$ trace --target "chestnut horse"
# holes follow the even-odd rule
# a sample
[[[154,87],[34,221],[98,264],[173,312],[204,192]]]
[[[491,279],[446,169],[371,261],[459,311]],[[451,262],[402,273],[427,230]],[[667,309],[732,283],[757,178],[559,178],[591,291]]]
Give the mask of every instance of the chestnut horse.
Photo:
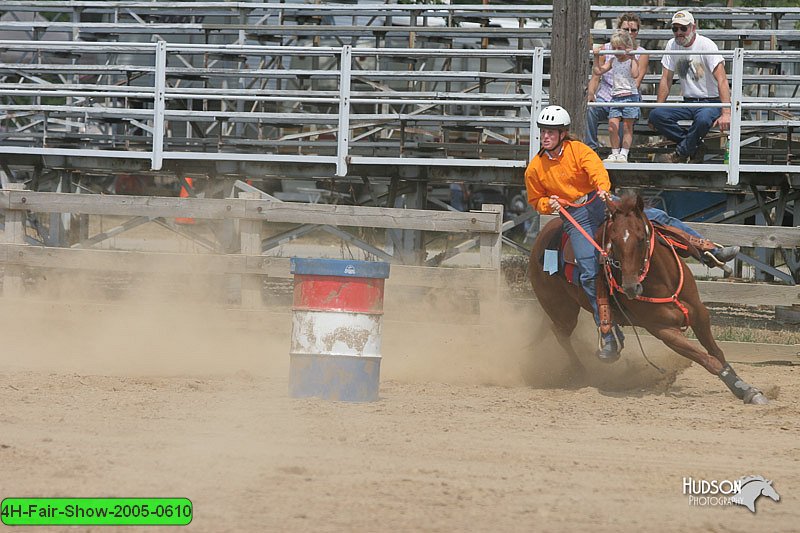
[[[712,336],[708,310],[701,301],[695,281],[690,271],[671,246],[654,236],[655,228],[643,213],[644,205],[639,195],[608,202],[606,222],[599,229],[594,239],[606,253],[598,275],[598,295],[612,286],[617,296],[610,299],[614,322],[621,325],[641,326],[677,353],[699,364],[722,380],[735,395],[746,403],[764,404],[768,401],[760,391],[741,380],[726,361],[723,353]],[[543,252],[561,228],[562,220],[558,218],[549,222],[538,235],[531,252],[529,272],[533,289],[540,304],[551,319],[553,332],[577,371],[584,371],[570,341],[581,308],[592,311],[587,295],[580,286],[571,284],[561,273],[551,275],[543,270]],[[691,327],[705,352],[684,336],[683,331],[687,326]],[[666,303],[657,303],[647,300],[662,300]]]

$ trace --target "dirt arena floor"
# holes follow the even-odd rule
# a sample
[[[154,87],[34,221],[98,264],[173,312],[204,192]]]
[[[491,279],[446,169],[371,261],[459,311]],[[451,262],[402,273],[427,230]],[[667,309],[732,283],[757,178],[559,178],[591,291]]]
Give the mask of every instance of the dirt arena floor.
[[[503,305],[495,325],[478,325],[474,314],[458,314],[459,305],[421,305],[417,299],[388,293],[384,325],[380,401],[360,405],[287,397],[291,316],[287,307],[246,310],[178,301],[146,291],[111,301],[80,301],[70,290],[62,290],[57,301],[40,297],[1,300],[0,335],[5,342],[0,357],[0,496],[5,497],[190,497],[196,514],[188,530],[215,532],[268,531],[710,531],[797,531],[800,518],[800,346],[723,344],[741,377],[767,391],[773,402],[766,406],[742,406],[715,377],[675,356],[650,338],[642,339],[649,358],[672,372],[666,380],[644,361],[631,334],[623,358],[612,366],[594,362],[592,326],[583,321],[576,344],[591,372],[591,384],[575,388],[564,387],[564,364],[534,305]],[[683,479],[734,479],[753,474],[770,478],[782,501],[759,498],[755,515],[743,507],[691,506],[683,492]]]

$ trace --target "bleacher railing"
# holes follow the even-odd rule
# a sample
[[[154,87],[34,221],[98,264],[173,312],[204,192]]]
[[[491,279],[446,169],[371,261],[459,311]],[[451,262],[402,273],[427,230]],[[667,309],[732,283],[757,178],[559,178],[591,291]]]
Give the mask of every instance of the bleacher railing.
[[[6,61],[0,65],[0,153],[148,159],[153,170],[161,170],[165,161],[193,160],[316,163],[331,165],[337,176],[347,176],[357,165],[409,165],[523,168],[539,147],[538,129],[532,125],[539,109],[548,104],[549,75],[544,66],[550,52],[540,47],[530,50],[381,48],[181,44],[171,43],[0,41]],[[765,82],[761,77],[745,73],[745,64],[800,62],[800,52],[737,50],[721,52],[731,63],[731,124],[728,163],[681,165],[681,169],[703,172],[727,172],[729,185],[738,185],[740,172],[800,173],[790,156],[771,164],[745,163],[740,158],[742,128],[765,124],[748,116],[753,111],[788,113],[783,119],[768,118],[767,123],[788,129],[787,142],[791,146],[793,128],[800,124],[792,115],[800,105],[794,96],[747,96],[744,87]],[[657,163],[630,163],[624,167],[674,171],[675,166]],[[641,107],[711,104],[656,103],[645,98]],[[652,58],[661,57],[663,50],[648,51]]]
[[[608,102],[590,102],[589,107],[635,107],[646,108],[665,107],[698,108],[708,107],[727,108],[731,110],[731,120],[727,143],[728,160],[721,164],[707,163],[681,164],[685,170],[705,172],[727,172],[727,185],[738,185],[740,172],[765,173],[798,173],[800,165],[792,164],[788,153],[786,164],[741,164],[742,128],[787,128],[787,151],[791,149],[793,128],[800,126],[800,117],[763,120],[748,119],[751,112],[768,112],[783,111],[789,113],[800,111],[800,100],[793,95],[789,97],[771,96],[767,97],[747,96],[743,88],[749,85],[759,85],[766,81],[773,83],[785,83],[798,86],[797,76],[782,76],[783,80],[765,80],[762,75],[745,75],[745,62],[755,65],[766,63],[800,63],[800,51],[763,51],[738,48],[731,51],[708,52],[672,51],[668,55],[721,55],[732,65],[729,77],[730,91],[730,103],[695,103],[683,102],[679,96],[670,96],[666,102],[657,103],[655,95],[644,95],[641,102],[614,103]],[[667,55],[663,50],[644,50],[639,53],[649,55],[651,60]],[[669,170],[674,168],[674,164],[654,163],[646,167],[655,170]],[[633,168],[626,164],[608,163],[609,168]],[[602,51],[601,56],[620,54],[613,51]],[[657,76],[646,76],[657,87]]]

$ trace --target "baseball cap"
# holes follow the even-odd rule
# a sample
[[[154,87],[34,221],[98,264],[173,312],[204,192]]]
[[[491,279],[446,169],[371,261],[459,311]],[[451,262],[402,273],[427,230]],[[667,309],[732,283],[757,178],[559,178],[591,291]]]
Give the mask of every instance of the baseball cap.
[[[685,26],[687,26],[695,23],[695,20],[693,16],[689,11],[685,10],[680,10],[673,15],[671,22],[671,24],[679,24]]]

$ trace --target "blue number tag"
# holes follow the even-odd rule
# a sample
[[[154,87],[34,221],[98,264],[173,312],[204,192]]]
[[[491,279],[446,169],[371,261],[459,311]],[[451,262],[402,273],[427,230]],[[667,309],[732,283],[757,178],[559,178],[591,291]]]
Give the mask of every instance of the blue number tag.
[[[554,250],[547,249],[544,251],[543,266],[544,271],[552,275],[558,272],[558,251]]]

